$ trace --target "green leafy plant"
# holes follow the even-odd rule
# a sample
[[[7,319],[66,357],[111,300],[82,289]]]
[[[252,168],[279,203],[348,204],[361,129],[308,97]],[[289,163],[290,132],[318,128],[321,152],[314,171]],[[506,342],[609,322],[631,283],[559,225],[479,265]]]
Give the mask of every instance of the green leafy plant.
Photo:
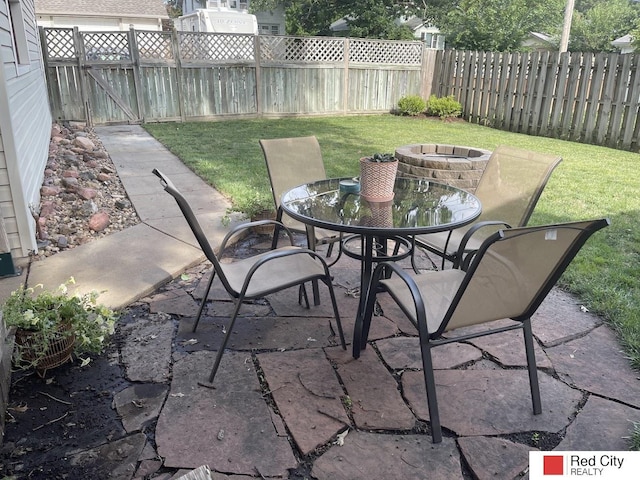
[[[396,160],[393,153],[374,153],[371,157],[366,157],[370,162],[379,163],[388,163],[396,161]]]
[[[398,102],[398,111],[401,115],[416,116],[426,111],[427,103],[422,97],[416,95],[408,95],[401,98]]]
[[[232,210],[234,211],[241,212],[249,219],[253,219],[264,214],[264,212],[273,211],[275,216],[275,207],[271,191],[259,191],[256,189],[243,201],[238,201]]]
[[[640,451],[640,422],[633,422],[633,430],[632,434],[630,438],[630,450],[635,451]]]
[[[82,295],[69,295],[67,286],[76,282],[72,278],[53,292],[45,290],[42,285],[26,289],[22,286],[10,294],[2,309],[3,319],[8,327],[13,327],[32,334],[28,345],[21,345],[16,341],[14,352],[14,364],[21,369],[37,368],[39,363],[48,355],[56,342],[73,335],[73,351],[77,354],[88,352],[98,353],[102,351],[107,339],[114,331],[117,316],[114,311],[96,302],[99,295],[96,291]],[[82,359],[82,364],[86,365],[90,359]],[[36,295],[36,289],[40,290]]]
[[[531,441],[533,445],[534,446],[538,446],[540,441],[540,436],[539,432],[535,432],[532,434]]]
[[[458,117],[462,114],[462,107],[461,103],[457,101],[453,95],[438,98],[436,95],[431,95],[427,104],[427,114],[438,116],[442,119],[448,119]]]

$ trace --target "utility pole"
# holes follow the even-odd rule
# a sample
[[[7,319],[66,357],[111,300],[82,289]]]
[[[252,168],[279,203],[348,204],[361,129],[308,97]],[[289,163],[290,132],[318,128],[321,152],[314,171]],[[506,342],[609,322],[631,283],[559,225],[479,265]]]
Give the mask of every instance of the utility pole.
[[[565,11],[563,27],[560,43],[559,53],[567,52],[570,33],[572,19],[575,1],[576,0],[567,0]]]

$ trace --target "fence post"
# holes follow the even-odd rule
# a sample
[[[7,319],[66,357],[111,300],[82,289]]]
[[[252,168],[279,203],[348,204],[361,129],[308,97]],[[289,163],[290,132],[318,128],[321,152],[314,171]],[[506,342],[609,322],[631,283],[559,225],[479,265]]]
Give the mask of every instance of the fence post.
[[[260,37],[257,33],[254,37],[254,50],[255,72],[255,82],[256,113],[259,117],[263,115],[262,109],[263,99],[262,99],[261,76],[261,60]]]
[[[344,66],[343,93],[343,97],[342,101],[343,105],[343,114],[347,114],[349,110],[349,72],[350,42],[349,38],[344,38],[343,43],[343,51],[344,59],[343,57]]]
[[[49,52],[47,43],[45,33],[44,27],[40,26],[38,28],[39,32],[39,36],[41,45],[41,50],[43,58],[44,69],[47,87],[50,107],[53,114],[53,103],[52,105],[53,93],[52,80],[50,72],[49,57]]]
[[[181,63],[181,50],[177,31],[174,27],[171,31],[171,41],[174,59],[175,59],[176,76],[178,99],[178,105],[181,122],[185,122],[186,118],[184,106],[183,85],[182,78],[183,80],[183,71]]]
[[[144,103],[141,96],[142,88],[140,77],[140,58],[137,44],[137,40],[134,27],[131,27],[128,33],[128,39],[131,56],[133,63],[132,67],[133,69],[134,84],[138,113],[138,117],[143,123],[145,118]]]
[[[421,96],[426,100],[430,97],[433,89],[434,76],[435,72],[436,55],[437,51],[426,47],[426,43],[423,47],[421,71],[422,82],[421,83]]]
[[[87,91],[88,91],[86,75],[87,77],[85,62],[85,51],[83,39],[77,26],[73,28],[73,36],[74,48],[77,61],[78,75],[80,79],[80,89],[81,97],[85,110],[85,115],[87,124],[89,127],[93,127],[93,123],[90,104]]]

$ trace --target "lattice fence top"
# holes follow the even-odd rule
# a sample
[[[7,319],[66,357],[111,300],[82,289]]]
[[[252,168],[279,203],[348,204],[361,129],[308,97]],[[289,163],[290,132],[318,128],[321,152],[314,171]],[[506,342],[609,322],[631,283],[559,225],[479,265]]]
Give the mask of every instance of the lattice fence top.
[[[174,55],[172,47],[172,40],[170,32],[147,31],[136,31],[136,40],[138,48],[138,52],[141,59],[174,60]]]
[[[254,60],[254,36],[250,34],[229,34],[207,33],[193,33],[179,32],[180,55],[182,60],[208,60],[212,61],[231,60]]]
[[[379,40],[350,39],[350,62],[359,63],[389,64],[400,65],[421,65],[422,59],[423,44],[419,42],[385,41]]]
[[[86,60],[93,61],[114,61],[131,60],[131,55],[127,32],[101,32],[95,33],[81,32],[84,44]]]
[[[50,59],[68,59],[76,57],[73,38],[73,28],[57,28],[55,29],[46,29],[44,30],[47,54]]]
[[[255,41],[259,44],[260,61],[272,62],[311,63],[344,63],[347,48],[349,52],[349,62],[364,64],[380,64],[421,66],[424,45],[420,42],[378,40],[329,37],[302,37],[220,33],[178,32],[180,58],[185,61],[219,62],[224,61],[254,61]],[[132,58],[128,32],[80,32],[87,61],[130,62]],[[140,58],[150,60],[175,60],[172,33],[155,31],[135,31],[135,39]],[[49,59],[74,59],[76,55],[73,29],[44,28]]]
[[[261,61],[315,62],[320,63],[343,62],[344,58],[345,41],[342,39],[307,37],[267,36],[259,36]]]

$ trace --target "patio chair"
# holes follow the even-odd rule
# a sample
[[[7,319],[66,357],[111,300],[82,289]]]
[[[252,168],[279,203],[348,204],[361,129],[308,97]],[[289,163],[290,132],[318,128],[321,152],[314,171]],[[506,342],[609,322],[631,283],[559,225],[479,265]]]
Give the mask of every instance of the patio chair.
[[[287,234],[291,245],[275,249],[247,258],[228,263],[220,263],[190,206],[185,198],[168,178],[155,168],[152,172],[160,178],[165,191],[174,197],[205,256],[213,264],[213,270],[207,285],[192,331],[196,331],[214,279],[217,275],[224,288],[236,304],[225,336],[219,349],[207,383],[201,385],[210,386],[214,379],[243,301],[259,298],[295,286],[299,287],[299,302],[305,301],[305,306],[309,309],[309,303],[304,283],[321,280],[328,288],[342,348],[346,350],[346,346],[344,336],[328,266],[322,257],[311,250],[294,246],[292,233],[280,223],[281,230]],[[275,220],[262,220],[238,225],[226,234],[221,243],[220,252],[224,253],[227,244],[235,237],[247,229],[260,225],[277,224]]]
[[[442,437],[431,352],[431,347],[515,329],[523,330],[534,415],[542,412],[530,319],[566,268],[591,235],[610,223],[607,219],[543,226],[502,229],[485,240],[469,263],[467,270],[457,269],[425,272],[419,275],[410,275],[395,263],[381,263],[375,269],[363,319],[356,323],[353,342],[353,357],[358,358],[367,341],[376,296],[382,291],[387,291],[418,330],[432,433],[433,443],[439,443]],[[446,331],[508,318],[516,321],[511,325],[499,327],[487,325],[486,329],[472,331],[446,338],[442,336]]]
[[[481,177],[475,192],[482,204],[482,214],[473,224],[452,231],[416,236],[416,245],[442,257],[442,268],[444,269],[446,260],[453,262],[454,269],[459,267],[462,257],[467,253],[477,250],[481,243],[499,228],[526,226],[553,170],[558,166],[562,159],[554,155],[542,154],[506,146],[498,146],[492,154]]]
[[[293,231],[306,233],[308,248],[315,251],[318,245],[327,244],[327,258],[332,255],[334,243],[341,241],[341,235],[337,232],[316,228],[310,225],[306,225],[284,214],[280,204],[282,194],[296,186],[314,181],[326,179],[326,175],[319,143],[315,136],[302,137],[269,139],[259,140],[265,159],[276,209],[276,220],[281,222]],[[277,228],[274,233],[273,248],[275,248],[278,237]],[[331,266],[337,262],[341,254],[340,248],[337,257],[328,265]]]

